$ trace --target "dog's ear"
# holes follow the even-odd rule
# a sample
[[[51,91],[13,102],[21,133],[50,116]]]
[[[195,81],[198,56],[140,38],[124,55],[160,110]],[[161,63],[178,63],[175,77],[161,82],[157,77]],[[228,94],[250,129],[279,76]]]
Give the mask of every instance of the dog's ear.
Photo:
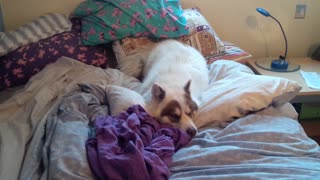
[[[156,83],[154,83],[152,87],[152,96],[156,98],[156,99],[160,101],[164,99],[165,97],[166,92],[165,91],[161,86]]]
[[[189,80],[184,87],[185,92],[190,95],[190,90],[191,80]]]

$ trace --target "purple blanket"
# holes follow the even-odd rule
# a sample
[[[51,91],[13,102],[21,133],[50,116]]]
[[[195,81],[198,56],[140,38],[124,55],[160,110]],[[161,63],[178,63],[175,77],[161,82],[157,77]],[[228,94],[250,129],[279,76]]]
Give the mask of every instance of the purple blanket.
[[[139,105],[131,106],[126,112],[121,113],[115,117],[111,116],[96,118],[96,136],[88,139],[86,145],[88,159],[91,169],[98,179],[127,179],[136,180],[159,179],[168,179],[170,174],[168,166],[174,153],[188,143],[191,139],[191,137],[179,129],[170,127],[169,125],[161,124],[153,118]]]

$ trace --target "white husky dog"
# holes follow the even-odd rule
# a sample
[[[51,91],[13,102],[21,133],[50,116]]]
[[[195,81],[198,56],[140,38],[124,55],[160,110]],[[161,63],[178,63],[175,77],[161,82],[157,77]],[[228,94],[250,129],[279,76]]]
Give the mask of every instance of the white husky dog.
[[[145,99],[145,110],[158,120],[164,123],[168,123],[174,126],[184,130],[193,137],[198,132],[192,118],[195,113],[198,109],[198,106],[201,101],[201,93],[208,85],[208,71],[205,59],[203,57],[197,50],[191,47],[174,40],[166,40],[161,42],[152,49],[149,56],[146,61],[143,72],[143,79],[141,93]]]

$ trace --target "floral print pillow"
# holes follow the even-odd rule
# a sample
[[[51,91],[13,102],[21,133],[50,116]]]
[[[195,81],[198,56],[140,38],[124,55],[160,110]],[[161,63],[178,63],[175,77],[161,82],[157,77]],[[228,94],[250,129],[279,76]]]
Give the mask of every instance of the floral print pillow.
[[[56,61],[63,56],[69,57],[90,65],[92,65],[103,68],[107,68],[107,62],[115,58],[111,45],[95,46],[85,46],[81,43],[80,32],[80,21],[76,19],[72,19],[73,26],[71,31],[65,32],[40,41],[23,46],[0,58],[0,91],[12,87],[25,84],[31,77],[43,69],[47,65]]]
[[[143,0],[139,1],[135,0],[88,0],[81,3],[74,11],[71,16],[81,18],[82,23],[81,34],[82,42],[86,45],[96,45],[106,43],[128,37],[142,37],[165,38],[174,38],[189,34],[186,25],[186,18],[182,15],[183,11],[181,7],[180,0]]]

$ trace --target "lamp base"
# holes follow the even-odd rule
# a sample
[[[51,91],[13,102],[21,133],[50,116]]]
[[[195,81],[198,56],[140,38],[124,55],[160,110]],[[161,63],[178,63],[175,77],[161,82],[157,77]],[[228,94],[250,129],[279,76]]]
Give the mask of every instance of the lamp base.
[[[271,69],[277,69],[284,70],[288,69],[288,64],[289,64],[286,60],[280,59],[274,59],[276,60],[272,60],[271,65]]]
[[[300,65],[298,64],[290,63],[289,61],[281,59],[277,59],[263,58],[265,59],[260,59],[255,62],[256,65],[261,68],[266,70],[278,72],[292,72],[296,71],[300,69]]]

